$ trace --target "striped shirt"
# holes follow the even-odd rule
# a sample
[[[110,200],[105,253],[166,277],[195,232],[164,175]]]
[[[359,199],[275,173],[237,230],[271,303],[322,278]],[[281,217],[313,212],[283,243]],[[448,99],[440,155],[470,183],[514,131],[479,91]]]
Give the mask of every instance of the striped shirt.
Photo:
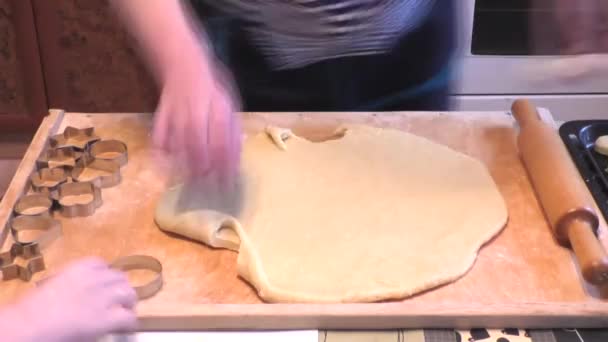
[[[206,0],[209,4],[238,17],[249,23],[247,28],[252,40],[268,58],[274,69],[284,69],[295,68],[328,59],[346,56],[367,55],[384,53],[391,49],[400,37],[418,27],[430,13],[436,0]]]

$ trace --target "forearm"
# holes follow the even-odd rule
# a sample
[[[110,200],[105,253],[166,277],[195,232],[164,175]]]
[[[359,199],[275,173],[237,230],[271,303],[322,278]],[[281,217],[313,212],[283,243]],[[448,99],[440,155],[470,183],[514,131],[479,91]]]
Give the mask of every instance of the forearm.
[[[201,27],[193,19],[186,5],[180,0],[109,0],[131,33],[141,45],[142,54],[155,73],[160,82],[164,81],[172,66],[181,64],[185,58],[206,58],[206,48],[202,45],[204,34]]]
[[[2,331],[3,340],[18,342],[25,342],[36,341],[35,335],[35,331],[37,327],[26,324],[26,319],[23,315],[18,306],[13,304],[9,306],[0,307],[0,328]],[[46,336],[51,340],[53,336]]]

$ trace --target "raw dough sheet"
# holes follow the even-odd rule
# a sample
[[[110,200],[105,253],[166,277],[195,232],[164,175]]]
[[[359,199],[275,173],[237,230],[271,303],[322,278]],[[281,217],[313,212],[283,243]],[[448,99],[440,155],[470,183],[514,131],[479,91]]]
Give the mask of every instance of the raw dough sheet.
[[[235,189],[221,195],[207,184],[182,184],[168,190],[157,205],[156,221],[161,229],[200,241],[212,247],[238,250],[238,274],[255,287],[263,300],[271,302],[365,302],[403,298],[453,281],[464,275],[473,264],[479,248],[503,228],[508,217],[505,203],[486,167],[475,159],[423,138],[396,130],[354,126],[342,131],[343,136],[322,142],[312,142],[275,127],[246,139],[243,150],[241,179]]]

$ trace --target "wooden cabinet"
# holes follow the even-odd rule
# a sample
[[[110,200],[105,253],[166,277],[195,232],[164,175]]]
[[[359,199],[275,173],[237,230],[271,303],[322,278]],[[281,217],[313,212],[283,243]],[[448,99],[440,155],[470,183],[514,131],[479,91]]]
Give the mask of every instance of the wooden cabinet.
[[[113,14],[106,0],[33,0],[38,16],[37,25],[55,29],[41,31],[42,53],[49,67],[62,72],[46,77],[52,79],[59,91],[55,94],[49,92],[49,101],[51,106],[64,108],[70,111],[95,112],[140,112],[153,110],[156,99],[156,91],[153,81],[138,58],[136,45]],[[47,50],[53,55],[44,56]],[[42,63],[46,71],[47,65]]]
[[[0,132],[10,132],[35,129],[41,119],[47,111],[47,102],[41,66],[39,59],[39,51],[32,7],[30,1],[16,0],[0,0]]]
[[[13,22],[14,13],[7,0],[0,0],[0,114],[12,113],[17,114],[26,113],[23,89],[23,81],[19,76],[20,64],[16,54],[16,35]]]
[[[61,108],[70,111],[93,112],[148,112],[153,110],[157,99],[157,91],[152,79],[138,57],[136,45],[110,10],[107,0],[0,0],[0,132],[33,129],[50,108]]]

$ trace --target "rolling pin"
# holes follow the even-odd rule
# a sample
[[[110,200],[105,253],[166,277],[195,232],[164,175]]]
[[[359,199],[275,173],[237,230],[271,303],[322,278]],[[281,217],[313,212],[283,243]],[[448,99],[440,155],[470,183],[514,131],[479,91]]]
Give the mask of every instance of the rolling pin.
[[[512,106],[512,112],[520,127],[518,146],[520,154],[530,179],[557,241],[563,246],[571,247],[574,252],[583,276],[586,281],[595,285],[600,285],[608,283],[608,256],[597,236],[599,224],[599,220],[594,206],[594,202],[580,175],[576,169],[563,143],[560,139],[555,129],[543,122],[533,104],[526,100],[516,100]]]

